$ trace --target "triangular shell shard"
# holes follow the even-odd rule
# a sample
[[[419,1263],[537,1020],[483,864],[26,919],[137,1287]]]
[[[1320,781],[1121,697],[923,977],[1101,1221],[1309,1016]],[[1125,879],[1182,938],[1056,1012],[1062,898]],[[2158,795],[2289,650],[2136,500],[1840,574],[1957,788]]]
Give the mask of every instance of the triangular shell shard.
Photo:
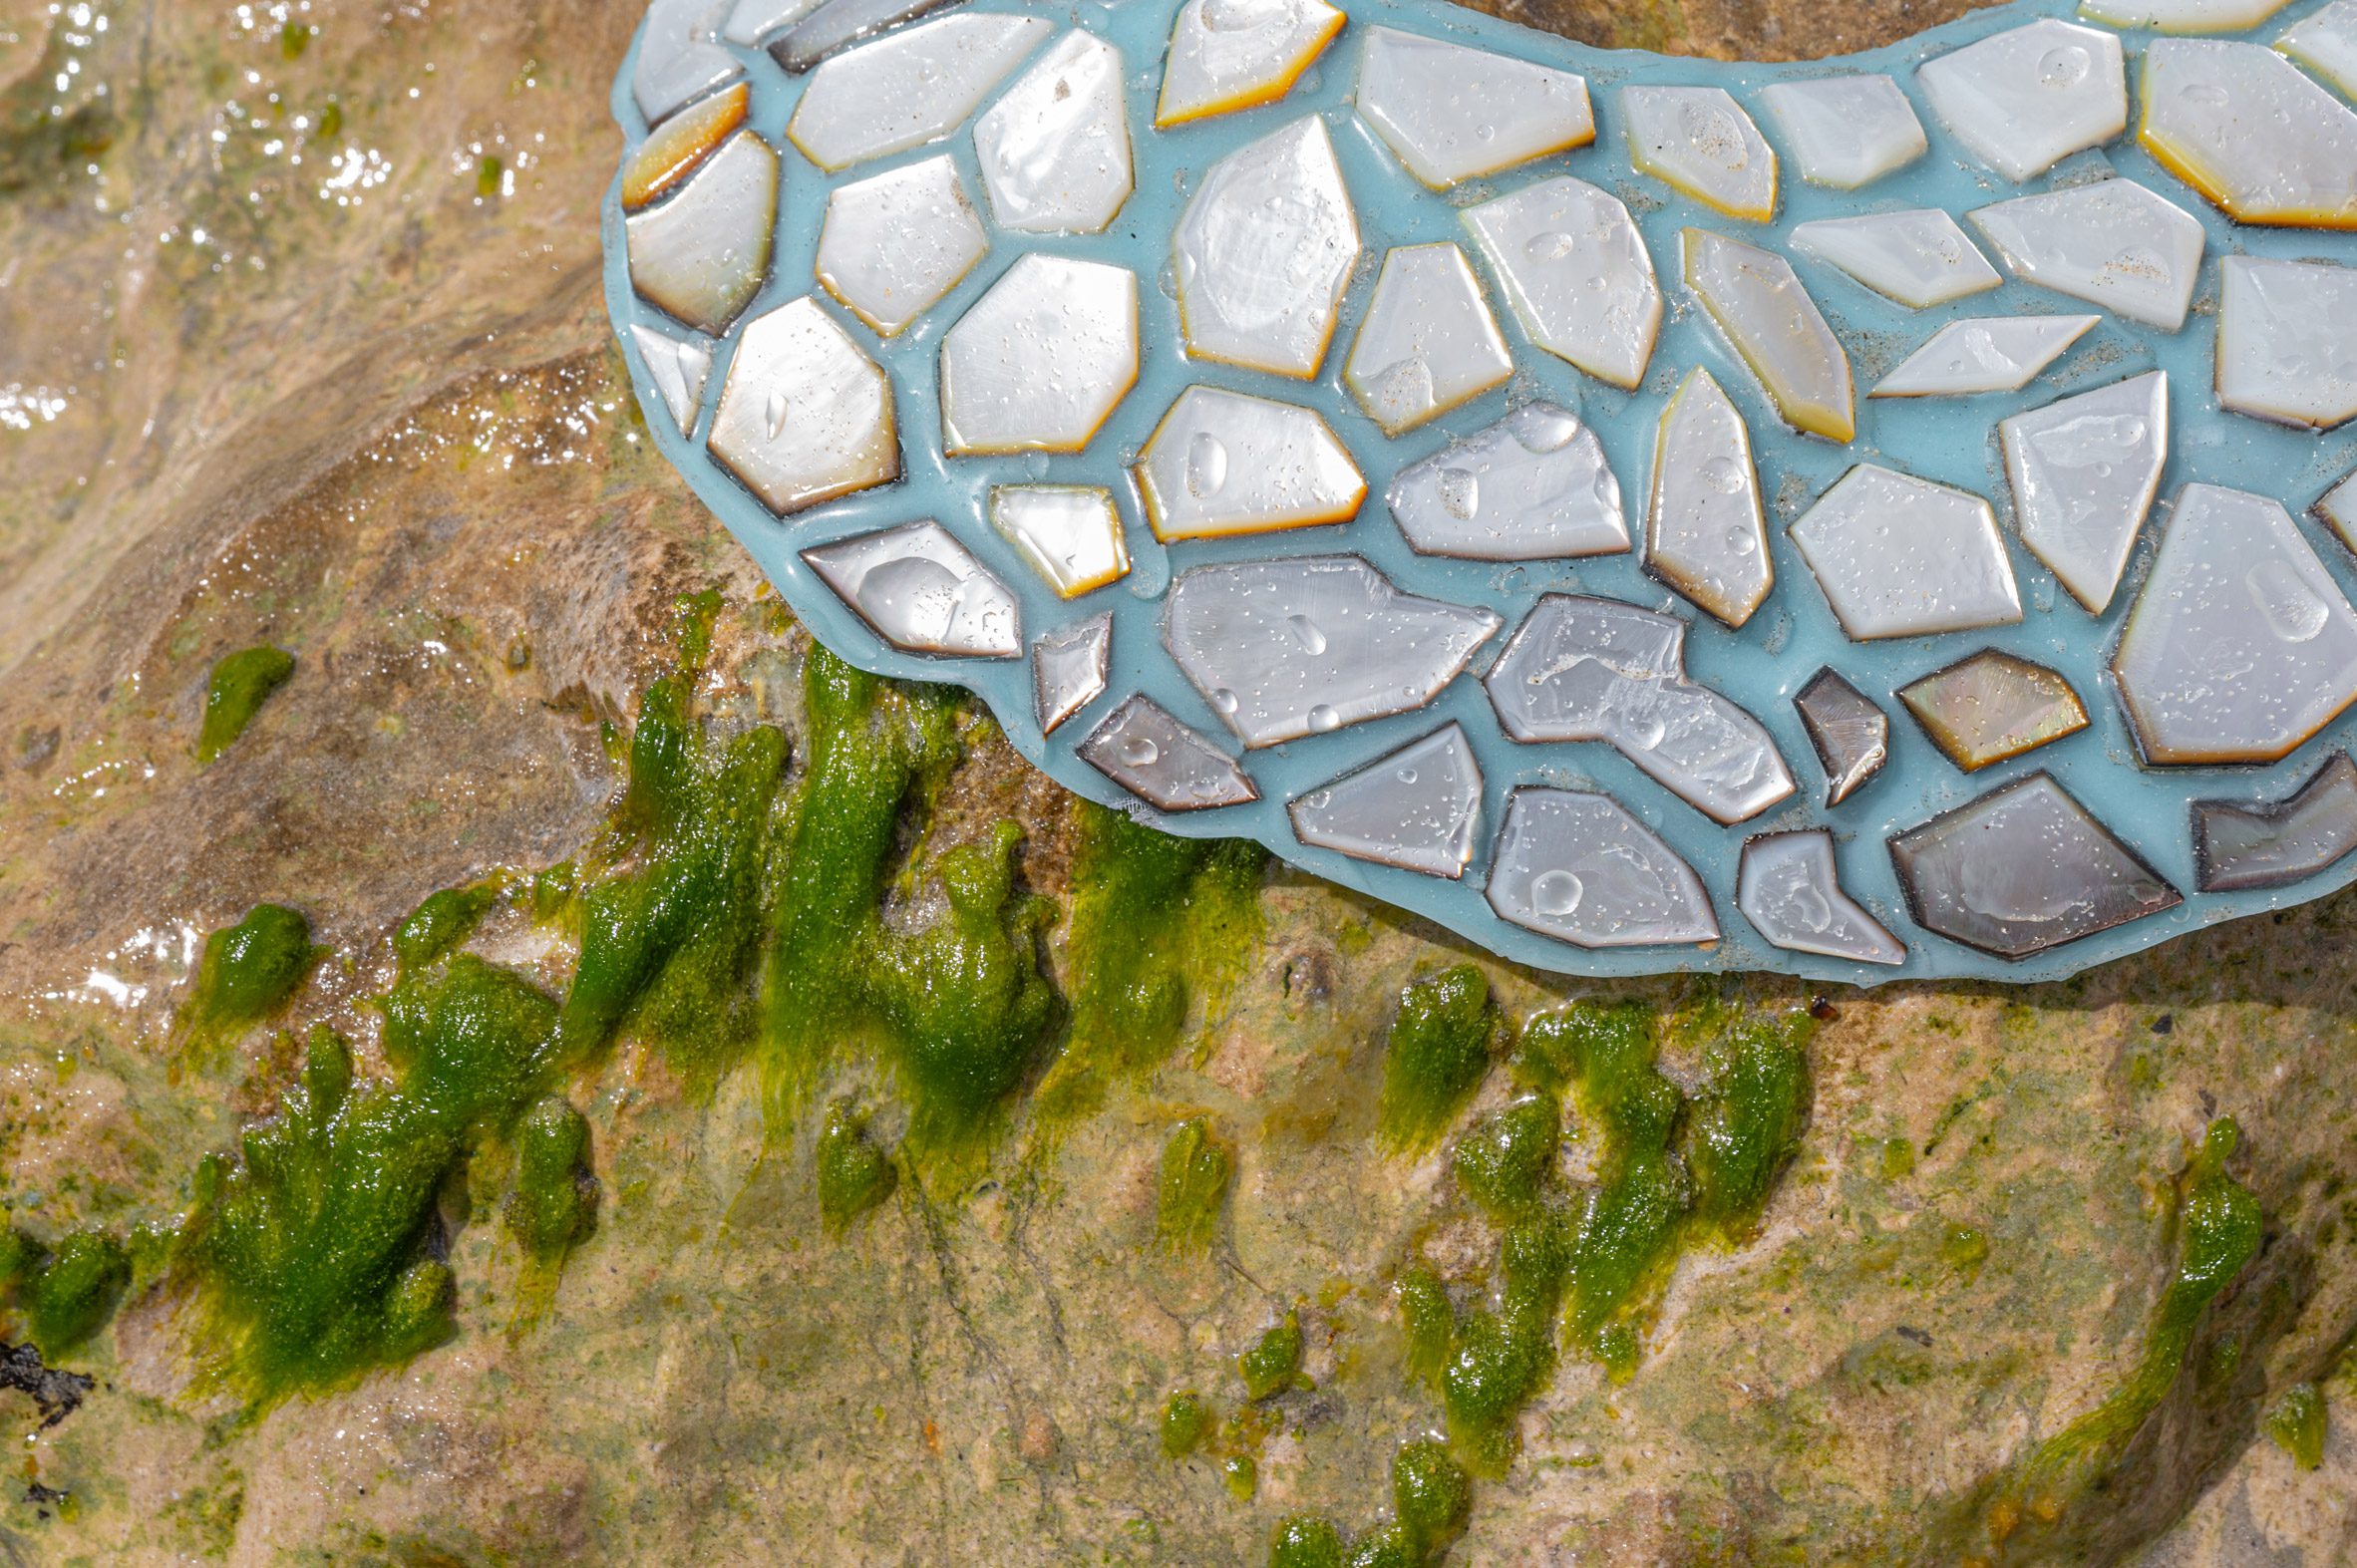
[[[609,300],[639,405],[609,433],[662,451],[816,633],[876,675],[969,685],[1012,745],[1070,789],[1187,835],[1251,837],[1303,870],[1374,891],[1515,963],[1591,976],[1763,967],[1825,980],[2045,978],[2357,881],[2357,0],[2015,0],[1844,62],[1747,63],[1602,52],[1429,0],[1137,0],[1058,11],[1022,0],[655,0],[615,87],[621,165],[601,214]]]

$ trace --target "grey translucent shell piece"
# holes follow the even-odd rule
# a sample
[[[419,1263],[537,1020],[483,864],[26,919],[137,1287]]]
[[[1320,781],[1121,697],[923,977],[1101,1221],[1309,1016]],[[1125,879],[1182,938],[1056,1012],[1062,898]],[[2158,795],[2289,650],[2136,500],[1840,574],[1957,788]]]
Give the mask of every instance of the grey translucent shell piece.
[[[1786,949],[1886,966],[1903,963],[1906,947],[1839,886],[1832,833],[1824,828],[1754,836],[1745,843],[1739,868],[1737,902],[1746,919],[1772,944]]]
[[[1888,759],[1889,722],[1885,713],[1831,667],[1820,669],[1794,700],[1827,779],[1827,807],[1836,806],[1871,779]]]
[[[804,560],[888,643],[911,653],[1012,659],[1022,652],[1019,608],[1011,592],[937,522],[926,520],[802,551]]]
[[[939,8],[949,0],[833,0],[802,16],[799,22],[770,45],[771,56],[789,73],[806,72],[838,49]]]
[[[693,433],[712,363],[713,341],[699,333],[684,341],[644,326],[635,326],[631,331],[668,415],[683,436]]]
[[[1692,869],[1636,818],[1609,796],[1583,791],[1524,786],[1513,792],[1497,845],[1487,889],[1488,901],[1502,919],[1587,949],[1717,941],[1721,932],[1705,891]]]
[[[1460,878],[1473,855],[1482,813],[1483,776],[1462,727],[1453,723],[1293,800],[1288,807],[1294,830],[1303,841],[1364,860],[1446,878]]]
[[[2335,753],[2289,798],[2269,803],[2216,800],[2194,801],[2192,815],[2197,884],[2203,892],[2284,886],[2307,878],[2327,869],[2357,847],[2357,770],[2346,753]]]
[[[2183,902],[2179,891],[2117,838],[2047,774],[2041,772],[2003,786],[1890,840],[1890,853],[1916,923],[1940,935],[2004,958],[2017,959],[2165,911]]]
[[[1508,736],[1523,743],[1602,741],[1689,804],[1724,824],[1749,819],[1794,793],[1795,784],[1765,727],[1721,694],[1683,678],[1684,621],[1615,600],[1549,594],[1515,633],[1485,682]]]
[[[1594,435],[1573,415],[1551,404],[1528,404],[1464,440],[1404,469],[1394,479],[1385,498],[1410,546],[1425,554],[1500,561],[1579,557],[1622,552],[1630,547],[1620,486]]]
[[[1112,614],[1102,613],[1080,622],[1040,634],[1033,644],[1035,715],[1044,734],[1052,733],[1091,704],[1106,691],[1109,679]]]
[[[1258,798],[1258,789],[1228,755],[1144,695],[1134,695],[1119,706],[1081,744],[1078,755],[1116,783],[1163,810],[1177,812],[1244,803]]]
[[[1172,656],[1226,726],[1249,748],[1261,748],[1420,707],[1437,695],[1502,624],[1495,612],[1401,593],[1361,557],[1340,554],[1202,566],[1181,574],[1169,591],[1165,637]]]

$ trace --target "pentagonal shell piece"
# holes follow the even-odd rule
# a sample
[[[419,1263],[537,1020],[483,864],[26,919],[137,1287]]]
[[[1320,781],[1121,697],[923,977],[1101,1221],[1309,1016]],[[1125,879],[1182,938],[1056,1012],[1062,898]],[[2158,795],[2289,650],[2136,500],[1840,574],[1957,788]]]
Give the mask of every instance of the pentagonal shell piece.
[[[1634,86],[1621,89],[1632,165],[1732,217],[1763,222],[1774,218],[1778,196],[1778,167],[1775,154],[1741,106],[1722,88],[1689,86]]]
[[[2127,99],[2122,45],[2116,34],[2047,18],[1984,38],[1919,65],[1916,77],[1939,120],[1976,157],[2011,181],[2030,179],[2069,155],[2111,140],[2127,128]]]
[[[1395,248],[1388,253],[1345,366],[1344,382],[1363,410],[1390,436],[1403,434],[1505,382],[1514,365],[1469,263],[1457,245],[1444,242]]]
[[[2357,268],[2331,264],[2231,256],[2221,261],[2215,378],[2220,404],[2236,412],[2289,425],[2331,428],[2357,416]]]
[[[1110,223],[1131,194],[1134,177],[1120,55],[1113,45],[1075,28],[1048,49],[975,124],[975,150],[993,216],[1001,227],[1021,232],[1098,233]]]
[[[779,184],[778,156],[756,133],[741,131],[704,161],[669,199],[629,215],[624,223],[632,287],[648,301],[688,325],[708,334],[721,335],[753,299],[768,276]]]
[[[1663,305],[1650,256],[1628,210],[1618,198],[1586,182],[1561,175],[1467,209],[1463,215],[1521,327],[1533,342],[1595,378],[1631,390],[1641,382],[1658,334]]]
[[[1360,246],[1356,216],[1323,120],[1310,115],[1249,144],[1212,164],[1173,231],[1174,263],[1182,335],[1189,355],[1299,379],[1315,376],[1337,321],[1341,296]]]
[[[1081,451],[1134,385],[1139,371],[1137,277],[1126,268],[1034,252],[1021,256],[943,337],[940,366],[944,447],[953,456],[1039,451]]]
[[[1716,941],[1721,933],[1708,896],[1692,869],[1618,802],[1601,793],[1547,788],[1523,788],[1514,791],[1493,855],[1486,897],[1502,919],[1586,949]]]
[[[1183,391],[1155,429],[1134,470],[1155,535],[1164,541],[1268,531],[1343,521],[1354,515],[1366,493],[1366,482],[1345,448],[1318,414],[1306,408],[1196,385]]]
[[[1936,634],[2018,622],[2022,614],[2014,577],[1988,503],[1977,495],[1872,465],[1858,465],[1843,476],[1788,530],[1849,637],[1857,640]]]
[[[813,268],[819,283],[882,337],[892,337],[904,330],[960,281],[987,250],[988,240],[948,156],[908,164],[838,187],[830,195]]]
[[[707,443],[713,456],[780,516],[898,476],[898,450],[890,385],[883,372],[815,300],[806,295],[754,320],[743,331],[720,398]]]
[[[1682,595],[1729,626],[1741,627],[1765,600],[1775,580],[1748,432],[1738,411],[1706,369],[1692,371],[1662,413],[1657,436],[1652,499],[1647,521],[1646,565]]]

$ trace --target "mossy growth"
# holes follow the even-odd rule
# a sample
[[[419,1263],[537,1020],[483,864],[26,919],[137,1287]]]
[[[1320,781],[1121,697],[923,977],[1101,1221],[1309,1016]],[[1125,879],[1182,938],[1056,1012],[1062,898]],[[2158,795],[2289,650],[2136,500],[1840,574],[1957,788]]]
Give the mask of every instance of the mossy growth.
[[[624,1028],[641,1030],[694,1082],[708,1084],[737,1061],[756,1027],[756,983],[767,923],[764,875],[772,827],[771,809],[785,773],[788,751],[782,733],[763,726],[726,740],[710,737],[688,715],[695,666],[684,662],[682,669],[653,683],[642,699],[628,754],[628,782],[611,823],[578,874],[579,957],[560,1023],[567,1061],[593,1056]]]
[[[1533,1096],[1520,1099],[1485,1118],[1459,1140],[1454,1151],[1454,1169],[1459,1185],[1495,1222],[1508,1223],[1530,1212],[1540,1201],[1556,1157],[1559,1136],[1558,1109],[1552,1100]]]
[[[1180,1123],[1171,1134],[1162,1153],[1158,1174],[1156,1229],[1158,1244],[1174,1252],[1198,1254],[1208,1249],[1215,1235],[1220,1211],[1233,1167],[1228,1150],[1211,1133],[1205,1118],[1194,1117]]]
[[[1163,1409],[1159,1424],[1160,1444],[1165,1455],[1175,1459],[1195,1451],[1208,1437],[1215,1422],[1209,1404],[1193,1391],[1180,1391],[1170,1396]]]
[[[1181,838],[1142,825],[1125,814],[1082,799],[1074,801],[1072,903],[1066,938],[1072,978],[1070,1031],[1063,1054],[1041,1089],[1038,1113],[1052,1125],[1095,1110],[1111,1083],[1159,1064],[1179,1044],[1191,1011],[1212,1012],[1230,988],[1259,937],[1266,852],[1249,841]]]
[[[1412,1532],[1404,1523],[1395,1520],[1379,1527],[1360,1539],[1352,1549],[1347,1560],[1347,1568],[1420,1568],[1428,1559],[1419,1549]]]
[[[599,1187],[590,1167],[590,1132],[585,1118],[563,1098],[549,1095],[532,1105],[515,1127],[516,1184],[505,1205],[506,1224],[530,1256],[541,1262],[553,1262],[588,1235],[595,1223]]]
[[[1315,1515],[1297,1514],[1281,1520],[1272,1534],[1269,1556],[1269,1568],[1345,1568],[1345,1546],[1340,1534],[1329,1521]]]
[[[440,890],[425,898],[395,931],[392,942],[398,963],[405,969],[422,968],[464,943],[498,902],[505,890],[505,879],[496,877],[463,887]]]
[[[264,644],[224,655],[211,669],[195,755],[200,763],[211,763],[243,734],[264,702],[293,675],[296,660],[289,652]]]
[[[506,1130],[544,1093],[560,1054],[556,1004],[525,980],[462,952],[404,977],[382,1001],[384,1051],[397,1076],[392,1083],[355,1084],[349,1047],[329,1030],[313,1031],[303,1068],[275,1117],[248,1130],[236,1157],[210,1156],[202,1164],[180,1254],[209,1323],[215,1377],[259,1405],[294,1391],[336,1387],[372,1367],[404,1360],[450,1334],[451,1273],[439,1256],[438,1189],[480,1136]]]
[[[2312,1471],[2321,1466],[2328,1427],[2327,1409],[2323,1395],[2313,1383],[2294,1384],[2266,1411],[2262,1425],[2269,1436],[2300,1469]]]
[[[1454,1309],[1446,1288],[1438,1274],[1420,1263],[1402,1275],[1397,1289],[1404,1346],[1404,1363],[1410,1376],[1437,1389],[1448,1362],[1455,1322]]]
[[[238,923],[210,933],[204,942],[191,990],[175,1016],[174,1032],[184,1048],[200,1050],[233,1039],[238,1033],[279,1013],[301,985],[323,951],[311,944],[309,920],[300,912],[281,904],[256,904]]]
[[[21,1336],[51,1363],[81,1348],[110,1319],[132,1279],[132,1259],[123,1244],[103,1231],[77,1231],[47,1246],[12,1225],[0,1233],[0,1289],[16,1321],[10,1337]]]
[[[1491,1000],[1487,980],[1477,966],[1459,965],[1406,987],[1388,1038],[1378,1126],[1384,1144],[1399,1153],[1420,1153],[1435,1143],[1486,1076],[1495,1053],[1506,1044],[1506,1021]]]
[[[2081,1489],[2106,1473],[2179,1379],[2207,1307],[2257,1254],[2264,1228],[2258,1199],[2225,1170],[2241,1136],[2231,1117],[2212,1121],[2177,1182],[2174,1220],[2179,1260],[2148,1321],[2144,1352],[2127,1380],[2100,1404],[2034,1449],[2013,1483],[1999,1486],[2000,1504],[2022,1498],[2034,1519],[2058,1520]]]
[[[1248,1451],[1237,1451],[1224,1456],[1220,1463],[1221,1480],[1227,1491],[1238,1501],[1248,1501],[1256,1494],[1258,1475],[1256,1458]]]
[[[1811,1094],[1807,1047],[1814,1026],[1807,1013],[1746,1014],[1729,1021],[1712,1035],[1702,1055],[1706,1087],[1687,1111],[1684,1160],[1693,1179],[1695,1218],[1731,1238],[1750,1228],[1766,1199],[1772,1179],[1798,1148]]]
[[[1253,1345],[1239,1356],[1237,1364],[1249,1400],[1260,1401],[1297,1387],[1308,1387],[1300,1371],[1303,1351],[1303,1339],[1296,1312],[1289,1310],[1278,1323],[1269,1328]]]
[[[1392,1468],[1395,1521],[1406,1531],[1422,1561],[1438,1556],[1463,1533],[1471,1513],[1471,1479],[1440,1442],[1423,1439],[1404,1443],[1394,1456]]]
[[[888,1199],[896,1186],[897,1172],[888,1155],[869,1135],[866,1114],[850,1100],[839,1099],[830,1106],[815,1149],[815,1181],[823,1224],[830,1232],[838,1235]]]

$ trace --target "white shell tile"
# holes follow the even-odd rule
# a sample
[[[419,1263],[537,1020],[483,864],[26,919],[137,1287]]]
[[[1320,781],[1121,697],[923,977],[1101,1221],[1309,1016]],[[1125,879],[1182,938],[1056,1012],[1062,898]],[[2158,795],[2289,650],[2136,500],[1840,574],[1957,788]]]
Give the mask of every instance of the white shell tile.
[[[2205,245],[2205,230],[2193,215],[2129,178],[2114,178],[1996,203],[1967,214],[1999,252],[2009,270],[2024,280],[2107,308],[2120,315],[2170,331],[2181,328],[2189,307]]]
[[[1826,807],[1836,806],[1875,776],[1888,759],[1889,721],[1881,710],[1835,670],[1822,667],[1793,699],[1827,779]]]
[[[1397,247],[1388,252],[1345,366],[1344,382],[1364,412],[1392,437],[1409,431],[1506,381],[1514,369],[1508,349],[1463,252],[1452,242]]]
[[[2113,660],[2120,691],[2146,760],[2160,765],[2274,761],[2305,741],[2357,699],[2357,615],[2282,506],[2266,496],[2193,482],[2180,489],[2149,576],[2136,601]]]
[[[1167,595],[1165,641],[1175,660],[1224,724],[1251,750],[1422,707],[1439,694],[1502,624],[1495,612],[1402,593],[1365,560],[1353,554],[1214,564],[1180,573]]]
[[[1461,877],[1474,852],[1483,799],[1483,779],[1464,730],[1453,723],[1293,800],[1288,808],[1295,833],[1304,842],[1364,860],[1451,879]]]
[[[1626,87],[1620,96],[1632,166],[1733,217],[1764,222],[1774,217],[1778,194],[1776,155],[1742,107],[1724,89],[1705,87]]]
[[[1022,255],[966,312],[942,339],[940,374],[945,451],[954,456],[1035,451],[1066,452],[1083,449],[1135,383],[1139,365],[1137,279],[1127,268],[1035,252]]]
[[[1041,56],[976,123],[974,141],[984,186],[994,218],[1001,227],[1020,232],[1098,233],[1112,221],[1132,192],[1134,175],[1120,53],[1111,44],[1074,28]]]
[[[1062,599],[1071,599],[1129,576],[1129,545],[1122,541],[1122,515],[1113,502],[1113,491],[1097,485],[998,485],[990,491],[990,524]]]
[[[1980,496],[1872,465],[1857,465],[1827,490],[1788,533],[1817,579],[1845,632],[1854,640],[1926,635],[2016,623],[2022,616],[2015,580],[1988,503]]]
[[[1689,804],[1723,824],[1749,819],[1792,795],[1796,784],[1764,726],[1713,689],[1686,680],[1683,668],[1684,621],[1620,601],[1586,596],[1543,596],[1502,652],[1484,682],[1508,737],[1521,743],[1601,741]]]
[[[2047,774],[2039,773],[2001,787],[1891,840],[1890,853],[1917,922],[1935,933],[2011,960],[2176,907],[2183,898],[2162,876],[2125,846]]]
[[[2346,547],[2357,554],[2357,471],[2353,471],[2319,497],[2314,509],[2334,530]]]
[[[712,364],[714,343],[700,334],[683,341],[644,326],[632,326],[631,334],[675,429],[685,437],[693,432]]]
[[[1001,659],[1022,655],[1020,612],[1013,594],[935,520],[924,520],[804,550],[801,555],[814,571],[885,641],[906,652]]]
[[[768,274],[779,186],[778,157],[768,144],[751,131],[732,136],[668,200],[629,215],[625,221],[631,282],[642,297],[689,326],[711,335],[722,334],[758,293]]]
[[[815,276],[826,289],[882,337],[896,336],[954,287],[986,253],[989,241],[949,157],[943,155],[840,186],[830,194],[816,255]]]
[[[1547,788],[1520,788],[1512,794],[1494,854],[1486,897],[1497,914],[1507,921],[1584,948],[1716,942],[1721,932],[1707,895],[1695,873],[1665,843],[1610,797],[1599,793]]]
[[[1706,369],[1691,371],[1662,412],[1656,441],[1652,494],[1646,529],[1646,565],[1690,601],[1731,627],[1741,627],[1765,600],[1774,582],[1759,486],[1748,432],[1738,410]]]
[[[2330,428],[2357,416],[2357,267],[2233,256],[2222,259],[2215,376],[2218,399],[2226,409],[2282,423]]]
[[[2011,181],[2028,180],[2071,154],[2108,142],[2127,128],[2127,98],[2121,41],[2114,34],[2049,18],[1987,37],[1917,66],[1917,79],[1939,121],[1974,157]]]
[[[1839,886],[1832,832],[1822,829],[1756,835],[1745,843],[1740,862],[1737,903],[1746,918],[1773,946],[1876,965],[1897,965],[1904,961],[1906,948]]]
[[[780,516],[898,476],[899,467],[891,388],[883,372],[816,300],[806,295],[755,319],[743,329],[707,438],[712,455]]]
[[[1650,257],[1628,210],[1618,198],[1584,181],[1561,175],[1467,209],[1462,217],[1482,249],[1523,331],[1537,345],[1597,379],[1631,390],[1641,382],[1656,340],[1664,306]]]
[[[2278,12],[2289,0],[2081,0],[2080,15],[2115,27],[2152,29],[2172,33],[2194,33],[2240,31],[2254,26]]]
[[[2357,98],[2357,0],[2337,0],[2292,25],[2277,37],[2274,47],[2341,92],[2344,97]]]
[[[1108,687],[1113,617],[1110,612],[1042,633],[1034,641],[1032,650],[1035,714],[1043,735],[1052,733],[1100,697]]]
[[[1922,309],[1998,287],[2002,279],[1949,214],[1933,207],[1811,221],[1795,226],[1789,237],[1794,248],[1831,264],[1868,288],[1909,308]]]
[[[1310,115],[1254,142],[1211,164],[1174,231],[1174,260],[1182,335],[1190,355],[1306,380],[1316,373],[1334,329],[1342,294],[1360,246],[1356,216],[1323,121]]]
[[[767,46],[774,59],[789,73],[804,73],[844,47],[942,7],[948,0],[823,0]]]
[[[1851,369],[1843,347],[1787,260],[1777,253],[1705,230],[1689,227],[1680,233],[1684,280],[1765,389],[1787,423],[1802,431],[1846,443],[1854,437],[1854,405]]]
[[[2144,109],[2139,136],[2154,157],[2226,212],[2249,223],[2342,228],[2357,227],[2357,114],[2275,52],[2253,43],[2160,38],[2147,47],[2141,86]]]
[[[1004,78],[1053,31],[1053,24],[1042,18],[962,11],[886,35],[824,61],[813,75],[788,127],[788,138],[819,166],[831,171],[949,136]]]
[[[2047,367],[2101,319],[2094,315],[1967,318],[1944,326],[1875,385],[1869,396],[1877,398],[1962,396],[2018,390]]]
[[[649,6],[632,75],[633,100],[651,127],[702,95],[735,80],[743,71],[737,59],[715,42],[735,0],[654,0]]]
[[[1593,141],[1594,124],[1585,81],[1577,75],[1441,40],[1376,26],[1365,33],[1355,103],[1358,114],[1418,180],[1437,190]]]
[[[1620,487],[1596,437],[1573,414],[1549,404],[1528,404],[1492,425],[1400,471],[1387,491],[1386,502],[1411,547],[1424,554],[1499,561],[1581,557],[1622,552],[1630,547]]]
[[[990,490],[989,515],[994,526],[1061,597],[1072,598],[1121,579],[1131,568],[1118,507],[1109,488],[1078,485],[1000,485]]]
[[[1258,788],[1229,756],[1144,695],[1132,695],[1080,743],[1078,755],[1109,778],[1161,809],[1176,812],[1244,803],[1258,798]]]
[[[1255,107],[1282,97],[1343,27],[1346,14],[1320,0],[1186,0],[1175,20],[1156,117],[1158,128]]]
[[[742,126],[751,102],[751,84],[741,81],[725,90],[712,94],[653,130],[624,163],[620,198],[625,212],[634,212],[669,192],[706,157]]]
[[[770,34],[802,19],[820,6],[825,0],[737,0],[730,12],[722,35],[728,42],[748,46],[757,44]]]
[[[2215,800],[2195,801],[2192,808],[2197,884],[2202,891],[2222,891],[2281,886],[2315,875],[2357,849],[2357,770],[2345,752],[2336,752],[2288,798],[2268,803]]]
[[[1366,483],[1348,452],[1319,415],[1309,409],[1196,385],[1183,391],[1158,425],[1134,469],[1153,530],[1164,541],[1250,533],[1349,520],[1365,496]]]
[[[2168,383],[2165,372],[2155,371],[2010,417],[1998,427],[2017,521],[2024,544],[2091,614],[2101,615],[2110,604],[2157,491],[2169,449]]]
[[[1838,189],[1855,189],[1911,162],[1925,153],[1928,141],[1910,103],[1892,79],[1884,75],[1858,75],[1774,83],[1760,90],[1760,100],[1804,180]]]

